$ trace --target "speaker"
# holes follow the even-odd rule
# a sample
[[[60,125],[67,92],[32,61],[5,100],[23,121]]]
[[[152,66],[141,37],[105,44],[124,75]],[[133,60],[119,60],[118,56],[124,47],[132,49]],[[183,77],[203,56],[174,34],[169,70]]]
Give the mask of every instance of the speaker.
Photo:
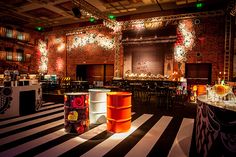
[[[77,7],[73,7],[72,10],[75,17],[80,18],[82,15],[79,8]]]
[[[12,88],[10,87],[5,87],[1,89],[0,88],[0,93],[1,95],[6,97],[11,96],[12,92]]]

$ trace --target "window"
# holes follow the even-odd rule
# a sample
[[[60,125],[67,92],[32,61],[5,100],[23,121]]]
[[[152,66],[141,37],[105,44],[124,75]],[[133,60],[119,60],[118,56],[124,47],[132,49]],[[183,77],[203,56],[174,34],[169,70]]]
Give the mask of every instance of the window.
[[[6,55],[6,60],[10,60],[9,61],[13,60],[13,48],[9,47],[5,47]]]
[[[17,32],[17,39],[19,40],[23,40],[23,33],[21,32]]]
[[[13,52],[11,52],[7,51],[6,54],[7,52],[6,60],[11,61],[13,60]]]
[[[17,55],[17,59],[15,60],[20,61],[24,61],[24,50],[22,49],[16,49]]]
[[[13,29],[11,27],[7,27],[6,30],[6,37],[11,38],[13,37]]]
[[[17,61],[23,61],[23,53],[21,52],[17,52]]]

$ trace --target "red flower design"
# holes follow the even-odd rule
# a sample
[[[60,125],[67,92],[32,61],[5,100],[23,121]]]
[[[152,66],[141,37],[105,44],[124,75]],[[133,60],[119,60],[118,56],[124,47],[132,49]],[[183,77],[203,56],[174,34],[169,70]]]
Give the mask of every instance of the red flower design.
[[[76,126],[76,130],[78,134],[84,133],[85,130],[83,125],[78,125],[80,126]]]
[[[79,108],[84,106],[84,97],[76,97],[76,99],[75,97],[71,103],[73,104],[71,104],[73,108]]]

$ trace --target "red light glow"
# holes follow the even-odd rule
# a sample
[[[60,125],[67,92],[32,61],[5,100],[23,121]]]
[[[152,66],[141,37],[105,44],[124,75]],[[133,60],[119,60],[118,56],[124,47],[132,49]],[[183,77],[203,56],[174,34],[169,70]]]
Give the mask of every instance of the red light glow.
[[[57,71],[62,71],[64,67],[64,62],[62,58],[57,58],[56,63],[56,67]]]

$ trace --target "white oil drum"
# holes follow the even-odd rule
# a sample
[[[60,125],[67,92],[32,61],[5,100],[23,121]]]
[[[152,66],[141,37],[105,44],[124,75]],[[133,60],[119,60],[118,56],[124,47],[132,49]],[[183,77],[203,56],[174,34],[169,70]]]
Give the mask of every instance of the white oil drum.
[[[89,114],[90,124],[97,124],[106,123],[107,103],[107,94],[105,93],[112,91],[109,89],[89,89]]]

